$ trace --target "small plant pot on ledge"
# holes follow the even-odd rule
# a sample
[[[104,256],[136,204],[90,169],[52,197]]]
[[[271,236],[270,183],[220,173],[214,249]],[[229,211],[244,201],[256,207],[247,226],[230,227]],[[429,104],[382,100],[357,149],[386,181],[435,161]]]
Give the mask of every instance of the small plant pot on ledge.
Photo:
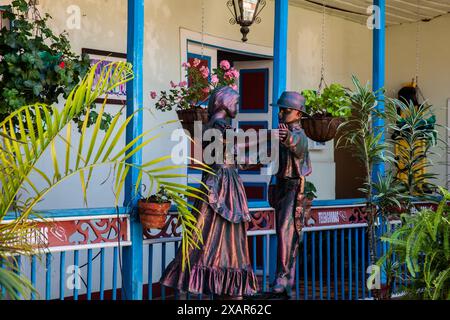
[[[301,120],[303,128],[307,137],[314,141],[322,143],[329,141],[335,138],[339,125],[343,122],[342,118],[331,117],[327,116],[314,116],[311,118],[304,118]]]
[[[207,109],[197,106],[187,109],[177,110],[177,114],[179,119],[181,122],[183,129],[187,130],[190,134],[192,138],[194,135],[194,125],[195,121],[201,121],[203,125],[204,123],[205,125],[208,121],[208,114]]]
[[[138,210],[140,218],[142,224],[145,229],[160,229],[164,228],[165,224],[166,224],[167,216],[171,206],[171,202],[165,202],[161,203],[153,202],[149,202],[145,200],[138,200]]]

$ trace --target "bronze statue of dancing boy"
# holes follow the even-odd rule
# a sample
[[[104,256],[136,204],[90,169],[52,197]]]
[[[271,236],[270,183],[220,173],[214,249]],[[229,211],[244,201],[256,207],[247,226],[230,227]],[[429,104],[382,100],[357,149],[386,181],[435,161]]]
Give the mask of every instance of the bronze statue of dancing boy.
[[[278,131],[280,140],[279,157],[279,167],[276,177],[274,204],[276,215],[276,230],[278,239],[277,254],[277,275],[272,288],[273,293],[291,295],[291,290],[294,284],[295,274],[295,262],[299,244],[302,239],[302,230],[305,221],[306,199],[304,193],[305,176],[311,175],[312,169],[308,149],[308,141],[300,122],[302,115],[305,111],[305,98],[297,92],[283,92],[276,105],[280,108],[279,117],[280,122]]]

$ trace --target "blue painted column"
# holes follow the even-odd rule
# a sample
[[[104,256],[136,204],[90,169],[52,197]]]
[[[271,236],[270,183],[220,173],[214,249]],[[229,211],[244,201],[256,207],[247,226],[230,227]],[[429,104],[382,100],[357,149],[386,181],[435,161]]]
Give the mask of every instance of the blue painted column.
[[[386,29],[385,16],[386,11],[385,4],[385,0],[374,0],[374,7],[375,5],[379,12],[375,11],[375,26],[373,34],[373,90],[376,91],[384,87],[385,83],[385,62],[386,38],[385,33]],[[385,171],[385,162],[374,164],[373,168],[372,177],[374,181],[378,181],[378,174],[384,175]],[[384,120],[376,117],[373,122],[376,132],[384,131],[385,127]],[[380,112],[384,112],[385,107],[384,102],[378,102],[377,108]],[[379,91],[378,96],[378,100],[384,100],[384,94]],[[380,142],[385,142],[384,133]]]
[[[126,178],[124,194],[124,206],[131,208],[130,215],[131,246],[123,248],[123,276],[122,299],[127,300],[142,300],[143,278],[143,232],[136,209],[139,198],[134,192],[138,177],[138,170],[131,168]],[[127,60],[133,65],[134,79],[127,83],[127,117],[143,106],[143,53],[144,31],[144,0],[128,0],[128,28],[127,51]],[[127,127],[126,136],[126,143],[130,142],[142,133],[143,127],[143,113],[141,109],[134,117]],[[139,151],[130,158],[127,162],[139,165],[142,164],[142,152]]]
[[[286,90],[287,59],[288,23],[288,0],[275,0],[275,10],[274,43],[273,66],[273,98],[272,96],[273,103],[276,103],[282,92]],[[275,280],[277,259],[277,235],[271,235],[269,248],[270,252],[269,267],[269,281],[272,282]],[[272,106],[272,128],[278,128],[278,107]]]
[[[385,85],[386,50],[386,9],[385,0],[374,0],[375,11],[375,27],[373,33],[373,90],[376,91],[382,89]],[[375,182],[378,181],[378,175],[385,176],[385,162],[381,162],[373,165],[372,178]],[[373,125],[376,133],[383,132],[382,138],[379,143],[384,143],[385,139],[384,135],[385,127],[384,120],[379,118],[375,117],[373,121]],[[385,108],[384,101],[384,92],[378,91],[377,95],[378,101],[377,110],[383,114]],[[382,268],[380,279],[382,285],[386,283],[387,279],[385,270]]]
[[[274,43],[273,66],[273,98],[272,96],[273,103],[276,103],[282,92],[286,90],[287,59],[288,13],[288,0],[275,0],[275,10]],[[272,106],[272,128],[278,128],[278,107]]]

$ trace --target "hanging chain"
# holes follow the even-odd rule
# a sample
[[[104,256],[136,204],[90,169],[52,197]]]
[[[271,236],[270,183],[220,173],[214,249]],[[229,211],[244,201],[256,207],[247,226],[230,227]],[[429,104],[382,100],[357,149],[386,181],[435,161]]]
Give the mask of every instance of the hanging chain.
[[[421,49],[420,44],[420,30],[421,32],[420,25],[421,21],[420,16],[420,0],[417,0],[417,18],[418,20],[416,24],[416,63],[415,78],[414,80],[417,93],[419,94],[423,101],[427,101],[421,90],[418,84],[418,80],[419,78],[421,57],[420,54]]]
[[[325,35],[326,27],[325,29],[326,15],[326,1],[324,0],[322,2],[323,11],[322,12],[322,20],[321,41],[321,77],[319,85],[318,92],[320,94],[322,89],[325,84],[326,87],[325,76]]]
[[[416,86],[418,85],[418,78],[420,70],[420,40],[419,42],[420,34],[420,21],[421,23],[420,16],[420,0],[417,0],[417,19],[418,19],[416,23],[416,64],[415,77],[414,81]]]
[[[202,22],[201,31],[201,56],[203,59],[204,53],[204,41],[205,17],[205,4],[204,0],[201,1],[202,11],[202,17],[201,24]]]
[[[33,21],[41,20],[42,19],[38,8],[37,7],[39,4],[38,0],[29,0],[28,3],[28,7],[27,18],[32,20]],[[38,27],[36,27],[35,26],[34,31],[36,37],[41,36],[40,32]]]

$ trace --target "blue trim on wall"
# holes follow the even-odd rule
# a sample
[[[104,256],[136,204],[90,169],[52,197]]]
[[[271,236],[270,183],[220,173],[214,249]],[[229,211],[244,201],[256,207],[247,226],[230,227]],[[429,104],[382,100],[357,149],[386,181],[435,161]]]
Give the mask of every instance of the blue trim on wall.
[[[265,55],[251,52],[252,51],[246,51],[238,50],[220,46],[208,44],[209,43],[204,43],[204,45],[213,48],[223,50],[229,52],[241,54],[255,57],[264,58],[268,59],[269,60],[273,59],[273,56],[269,55]],[[187,45],[190,43],[201,45],[202,43],[199,41],[188,39],[187,40]]]
[[[248,202],[248,206],[250,209],[255,208],[269,208],[271,207],[268,201],[250,201]]]
[[[367,200],[363,198],[355,198],[353,199],[345,199],[325,200],[314,200],[312,204],[314,206],[312,207],[331,206],[329,207],[336,206],[353,205],[364,204]]]
[[[196,58],[200,60],[207,60],[208,67],[210,71],[212,71],[211,60],[211,56],[205,55],[201,55],[188,52],[187,55],[187,59],[193,58],[194,59]],[[210,72],[208,79],[211,80],[211,74]]]
[[[188,183],[188,186],[193,187],[199,189],[201,189],[201,184],[199,183]],[[193,201],[188,201],[188,203],[192,205],[193,203]],[[176,212],[176,209],[175,210]]]
[[[106,207],[102,208],[86,208],[66,209],[44,210],[40,211],[36,211],[36,214],[31,216],[31,218],[40,218],[49,219],[54,218],[77,217],[96,216],[109,215],[124,214],[129,213],[129,208],[123,207],[118,207],[117,209],[114,207]],[[16,219],[16,215],[14,212],[10,212],[6,215],[5,220],[12,220]]]
[[[263,192],[263,198],[248,198],[248,195],[247,198],[248,202],[263,202],[267,201],[268,191],[268,187],[267,183],[261,182],[247,182],[243,181],[244,187],[263,187],[264,191]]]
[[[242,89],[243,81],[239,81],[239,90],[240,94],[239,113],[247,114],[250,113],[255,113],[259,114],[268,112],[268,107],[269,101],[268,103],[269,85],[269,69],[267,68],[261,68],[259,69],[241,69],[240,72],[240,79],[242,79],[243,74],[256,73],[264,73],[265,81],[265,85],[264,108],[263,110],[255,109],[247,109],[243,110],[242,107],[242,96],[243,92]]]
[[[241,125],[260,125],[264,126],[265,129],[268,129],[268,121],[264,121],[266,120],[262,121],[238,121],[238,128],[241,128]]]
[[[198,169],[193,169],[195,168],[188,167],[187,169],[187,173],[190,174],[197,174],[201,175],[202,173],[202,171]]]

